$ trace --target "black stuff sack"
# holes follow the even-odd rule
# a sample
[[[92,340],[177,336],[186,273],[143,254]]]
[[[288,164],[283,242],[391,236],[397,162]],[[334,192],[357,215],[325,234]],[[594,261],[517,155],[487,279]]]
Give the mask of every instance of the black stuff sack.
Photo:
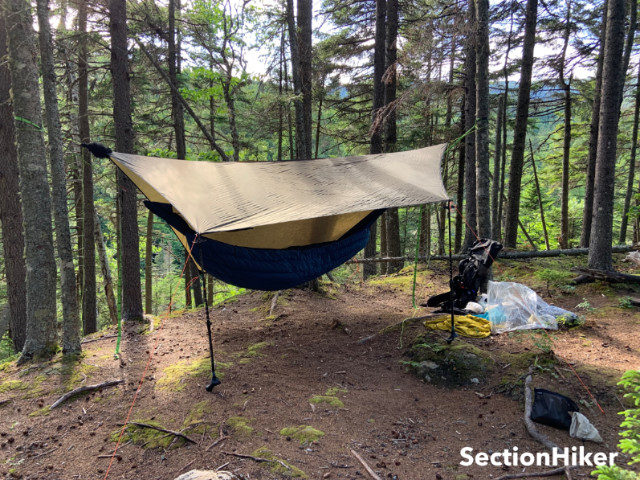
[[[543,389],[534,389],[534,401],[530,417],[532,421],[560,429],[569,430],[572,421],[571,412],[575,412],[579,411],[578,405],[571,399],[563,395]]]

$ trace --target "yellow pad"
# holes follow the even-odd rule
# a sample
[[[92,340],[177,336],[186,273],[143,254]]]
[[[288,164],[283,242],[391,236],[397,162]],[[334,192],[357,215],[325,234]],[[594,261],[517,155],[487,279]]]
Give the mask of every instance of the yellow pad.
[[[455,315],[455,324],[456,332],[462,336],[474,338],[482,338],[490,336],[491,332],[491,322],[485,319],[471,315]],[[447,314],[432,320],[425,321],[425,326],[427,329],[451,331],[451,315]]]

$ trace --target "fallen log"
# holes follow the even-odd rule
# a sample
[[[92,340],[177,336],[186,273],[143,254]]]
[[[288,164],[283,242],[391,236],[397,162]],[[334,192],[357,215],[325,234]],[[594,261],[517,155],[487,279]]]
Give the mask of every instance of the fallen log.
[[[640,283],[640,275],[632,275],[614,271],[607,271],[581,267],[575,267],[570,270],[580,274],[579,278],[583,277],[587,277],[599,280],[602,280],[613,283]]]
[[[105,382],[98,384],[82,386],[68,392],[63,395],[50,406],[50,410],[56,408],[63,403],[72,397],[81,393],[97,390],[108,387],[117,385],[123,383],[122,379],[117,380],[113,380]]]
[[[540,258],[564,256],[579,256],[588,254],[588,248],[572,248],[570,249],[561,249],[528,251],[502,251],[496,258],[496,260],[505,259],[517,259]],[[349,264],[376,263],[382,263],[400,261],[414,261],[415,257],[404,256],[402,257],[386,257],[364,258],[352,259],[345,263]],[[449,255],[435,255],[427,256],[423,255],[418,257],[418,261],[439,260],[449,260]],[[623,253],[635,250],[637,247],[629,245],[620,245],[612,247],[613,253]],[[467,257],[462,254],[455,254],[451,256],[453,260],[460,260]]]

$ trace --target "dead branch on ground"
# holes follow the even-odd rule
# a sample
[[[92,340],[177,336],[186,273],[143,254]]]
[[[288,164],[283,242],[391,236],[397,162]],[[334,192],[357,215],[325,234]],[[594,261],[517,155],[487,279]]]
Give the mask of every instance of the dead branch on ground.
[[[180,432],[174,431],[153,425],[139,422],[129,422],[128,425],[132,425],[140,427],[145,428],[153,429],[177,437],[181,438],[190,443],[197,444],[197,442],[184,434]]]
[[[121,378],[120,380],[114,380],[108,381],[98,384],[82,386],[75,389],[71,391],[66,393],[53,403],[50,407],[50,409],[54,409],[72,397],[81,393],[98,390],[108,387],[118,385],[124,382]]]
[[[350,451],[355,458],[360,462],[370,476],[375,480],[382,480],[382,478],[378,475],[376,473],[367,463],[355,450],[351,449],[350,450]]]

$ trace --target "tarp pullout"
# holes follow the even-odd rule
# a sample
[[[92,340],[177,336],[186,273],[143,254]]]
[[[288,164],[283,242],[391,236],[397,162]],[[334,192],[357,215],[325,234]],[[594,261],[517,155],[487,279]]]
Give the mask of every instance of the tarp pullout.
[[[198,233],[198,241],[194,246],[194,258],[199,261],[201,252],[204,270],[226,282],[253,289],[276,290],[291,287],[317,277],[343,263],[364,247],[368,239],[370,224],[386,209],[448,200],[439,172],[445,144],[416,150],[396,153],[301,161],[275,162],[199,162],[149,157],[111,152],[110,157],[135,184],[150,201],[145,203],[151,210],[170,224],[184,245],[190,247]]]

